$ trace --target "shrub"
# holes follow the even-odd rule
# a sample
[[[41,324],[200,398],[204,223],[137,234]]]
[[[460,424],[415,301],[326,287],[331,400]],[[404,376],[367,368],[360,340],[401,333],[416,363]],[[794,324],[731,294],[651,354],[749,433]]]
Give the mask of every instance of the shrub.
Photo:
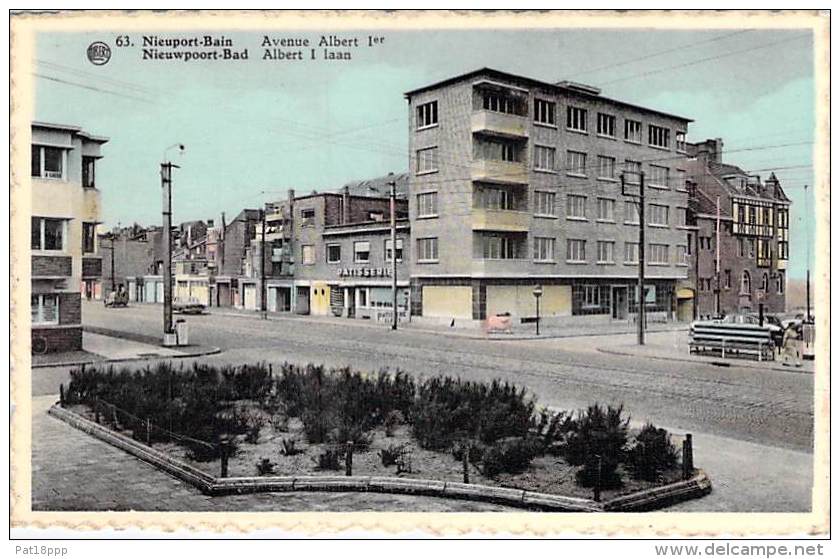
[[[635,437],[635,443],[627,454],[627,463],[634,478],[650,481],[655,481],[663,472],[676,467],[678,455],[677,450],[670,440],[670,434],[664,429],[658,428],[648,422]]]
[[[469,455],[468,459],[470,463],[475,464],[479,463],[482,460],[486,447],[480,443],[473,441],[463,441],[454,444],[451,451],[454,459],[458,461],[463,461],[463,457],[467,447],[469,448]]]
[[[386,437],[392,437],[397,427],[406,421],[401,411],[397,410],[392,410],[385,416],[384,423]]]
[[[518,473],[526,470],[535,456],[537,443],[534,439],[525,437],[509,437],[498,441],[485,450],[482,457],[481,468],[483,475],[492,478],[501,473]]]
[[[264,476],[271,475],[275,473],[275,464],[271,462],[268,458],[262,458],[256,465],[257,472],[259,476]]]
[[[342,448],[337,446],[328,446],[323,452],[318,455],[317,460],[317,469],[322,470],[340,470],[345,456]]]
[[[270,422],[274,432],[288,432],[288,427],[289,417],[284,413],[276,413],[270,417]]]
[[[611,406],[603,407],[596,403],[592,405],[585,411],[579,411],[570,425],[570,431],[564,450],[564,456],[570,464],[584,466],[576,473],[578,483],[585,487],[595,486],[598,478],[600,459],[600,471],[601,487],[619,487],[622,482],[617,470],[619,464],[622,460],[627,442],[627,434],[629,418],[623,418],[623,405],[616,408]]]
[[[530,430],[530,434],[538,445],[538,449],[540,454],[548,453],[554,455],[561,454],[564,446],[573,427],[572,415],[564,411],[559,411],[555,413],[551,413],[547,410],[543,409],[532,420],[532,426]]]
[[[282,438],[281,441],[281,447],[280,451],[281,455],[288,456],[293,456],[299,454],[304,451],[297,447],[297,443],[296,439],[292,438]]]
[[[531,417],[534,411],[534,401],[526,397],[524,389],[518,389],[512,384],[495,380],[489,384],[465,381],[448,377],[431,377],[419,385],[412,413],[412,430],[421,447],[433,450],[442,450],[450,447],[454,441],[465,438],[474,439],[486,444],[491,444],[501,438],[513,436],[526,436],[531,425]]]
[[[380,460],[383,466],[388,467],[394,465],[396,465],[401,455],[406,451],[406,444],[399,444],[395,445],[391,444],[386,448],[379,451]]]

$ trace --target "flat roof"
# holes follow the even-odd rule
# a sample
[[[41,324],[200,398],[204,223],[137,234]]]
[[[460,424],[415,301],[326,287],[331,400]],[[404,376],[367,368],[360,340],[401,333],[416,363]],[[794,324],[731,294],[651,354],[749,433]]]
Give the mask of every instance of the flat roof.
[[[479,76],[483,74],[487,74],[506,79],[518,80],[532,85],[556,90],[576,95],[605,101],[630,108],[681,120],[687,123],[695,121],[693,119],[610,98],[597,94],[588,93],[577,88],[564,86],[506,72],[487,67],[483,67],[469,72],[451,77],[428,85],[413,89],[404,93],[404,97],[408,98],[415,94]]]
[[[35,128],[43,128],[48,129],[69,131],[91,141],[99,143],[105,143],[109,141],[108,137],[95,135],[85,132],[81,127],[74,125],[70,125],[55,123],[50,123],[42,121],[32,121],[31,126]]]

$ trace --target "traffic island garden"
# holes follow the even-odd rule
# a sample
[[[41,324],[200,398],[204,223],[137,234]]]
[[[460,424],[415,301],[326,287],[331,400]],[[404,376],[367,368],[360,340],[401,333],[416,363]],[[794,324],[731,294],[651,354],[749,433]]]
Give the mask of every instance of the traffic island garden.
[[[284,364],[276,368],[266,364],[224,367],[197,364],[187,367],[163,363],[135,371],[110,367],[85,367],[72,371],[69,387],[62,389],[60,417],[152,463],[163,461],[169,473],[192,472],[209,493],[278,490],[390,490],[489,500],[522,501],[522,505],[540,509],[537,496],[564,498],[551,510],[610,510],[609,502],[625,504],[615,510],[643,510],[707,493],[711,487],[706,476],[693,467],[690,446],[680,455],[668,432],[649,424],[632,430],[624,408],[596,404],[575,412],[543,410],[524,389],[498,381],[479,383],[443,376],[416,379],[402,372],[366,374],[353,370]]]

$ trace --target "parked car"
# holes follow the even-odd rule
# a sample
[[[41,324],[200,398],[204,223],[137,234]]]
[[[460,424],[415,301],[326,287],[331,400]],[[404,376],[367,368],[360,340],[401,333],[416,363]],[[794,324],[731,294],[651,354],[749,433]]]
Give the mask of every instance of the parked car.
[[[177,301],[173,303],[173,312],[177,314],[190,314],[195,315],[202,314],[206,311],[206,306],[194,299],[185,302],[183,301]]]

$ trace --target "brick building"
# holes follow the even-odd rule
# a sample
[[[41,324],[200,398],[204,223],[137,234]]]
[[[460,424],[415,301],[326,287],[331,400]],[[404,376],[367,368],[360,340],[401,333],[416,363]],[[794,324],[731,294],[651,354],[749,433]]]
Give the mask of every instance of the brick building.
[[[774,173],[762,182],[761,177],[749,174],[740,167],[722,162],[723,141],[719,138],[687,145],[691,156],[687,168],[689,174],[691,197],[689,221],[695,229],[690,235],[692,251],[689,284],[696,294],[695,316],[699,318],[711,317],[717,313],[716,300],[719,295],[720,313],[758,312],[760,303],[768,313],[785,311],[786,271],[789,254],[789,201]],[[720,257],[719,269],[717,265],[718,242]]]
[[[31,126],[31,333],[34,353],[78,350],[82,349],[81,294],[92,297],[99,292],[102,268],[97,237],[97,228],[101,219],[100,185],[96,179],[96,167],[101,156],[101,147],[108,139],[90,134],[75,126],[33,122]]]
[[[348,183],[337,192],[314,193],[297,197],[291,190],[287,199],[269,205],[266,220],[271,253],[272,273],[267,275],[267,307],[269,311],[293,311],[300,314],[329,315],[360,318],[377,318],[391,311],[390,216],[390,181],[396,184],[397,198],[396,202],[398,279],[398,311],[402,317],[408,317],[410,296],[409,286],[408,256],[404,254],[409,244],[408,204],[406,198],[408,179],[406,174],[393,175]]]
[[[638,209],[634,199],[623,196],[619,176],[626,170],[628,183],[638,183],[639,172],[647,174],[647,279],[645,303],[652,319],[672,317],[677,309],[676,284],[687,277],[685,214],[687,210],[685,139],[689,119],[603,97],[597,88],[568,82],[548,83],[485,68],[406,92],[410,115],[410,152],[409,211],[414,248],[411,262],[413,313],[431,319],[478,321],[496,313],[510,313],[516,319],[532,319],[535,315],[534,285],[542,285],[541,314],[557,322],[568,318],[590,321],[631,320],[637,308],[638,240]]]

